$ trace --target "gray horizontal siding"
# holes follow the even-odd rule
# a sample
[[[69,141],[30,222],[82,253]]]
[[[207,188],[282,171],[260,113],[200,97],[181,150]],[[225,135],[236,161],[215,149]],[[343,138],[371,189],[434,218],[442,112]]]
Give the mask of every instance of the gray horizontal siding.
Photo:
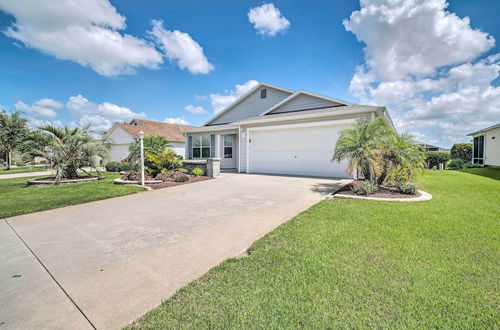
[[[207,125],[231,123],[259,115],[284,99],[291,95],[291,93],[272,88],[266,87],[267,91],[267,97],[263,99],[260,98],[260,89],[257,90],[229,111]]]
[[[294,111],[319,108],[323,107],[327,107],[338,106],[342,104],[335,102],[304,94],[302,94],[290,100],[292,101],[287,102],[271,112],[272,114],[279,113]]]

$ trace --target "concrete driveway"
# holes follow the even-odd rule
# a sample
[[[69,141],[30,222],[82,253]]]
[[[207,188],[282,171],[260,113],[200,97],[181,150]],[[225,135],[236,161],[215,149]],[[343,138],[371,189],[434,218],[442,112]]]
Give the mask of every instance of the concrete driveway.
[[[9,218],[0,224],[0,329],[28,328],[115,329],[129,323],[187,284],[227,258],[237,256],[259,238],[300,212],[324,198],[326,193],[349,180],[341,180],[241,174],[224,174],[217,179],[68,207]]]

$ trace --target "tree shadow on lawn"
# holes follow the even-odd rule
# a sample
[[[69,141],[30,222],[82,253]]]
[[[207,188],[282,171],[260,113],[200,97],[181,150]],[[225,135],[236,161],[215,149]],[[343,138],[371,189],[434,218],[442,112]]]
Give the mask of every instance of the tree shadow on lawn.
[[[500,169],[494,168],[471,168],[467,169],[457,170],[457,171],[475,175],[477,175],[490,178],[496,180],[500,181]]]

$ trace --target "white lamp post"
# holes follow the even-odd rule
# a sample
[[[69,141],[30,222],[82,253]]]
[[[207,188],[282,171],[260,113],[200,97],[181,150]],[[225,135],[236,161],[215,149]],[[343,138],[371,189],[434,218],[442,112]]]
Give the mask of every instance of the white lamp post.
[[[143,140],[144,136],[144,132],[141,130],[139,134],[140,140],[140,152],[141,170],[141,185],[144,186],[144,145]]]

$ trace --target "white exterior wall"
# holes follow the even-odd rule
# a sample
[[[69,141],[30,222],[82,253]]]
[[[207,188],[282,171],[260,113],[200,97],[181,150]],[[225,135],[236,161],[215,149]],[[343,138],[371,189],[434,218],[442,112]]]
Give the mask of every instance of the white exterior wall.
[[[270,114],[280,113],[294,111],[327,107],[338,106],[342,104],[335,102],[319,98],[304,94],[301,94],[292,99],[271,112]]]
[[[173,151],[177,154],[185,158],[185,142],[171,142],[172,148]]]
[[[485,149],[484,157],[485,155],[484,163],[485,165],[496,166],[500,166],[500,127],[498,127],[488,131],[484,133]]]
[[[256,91],[220,117],[212,121],[207,125],[230,123],[242,120],[248,118],[260,115],[262,113],[291,95],[291,93],[268,87],[262,87]],[[261,89],[267,89],[267,96],[263,99],[260,98],[260,93]]]

